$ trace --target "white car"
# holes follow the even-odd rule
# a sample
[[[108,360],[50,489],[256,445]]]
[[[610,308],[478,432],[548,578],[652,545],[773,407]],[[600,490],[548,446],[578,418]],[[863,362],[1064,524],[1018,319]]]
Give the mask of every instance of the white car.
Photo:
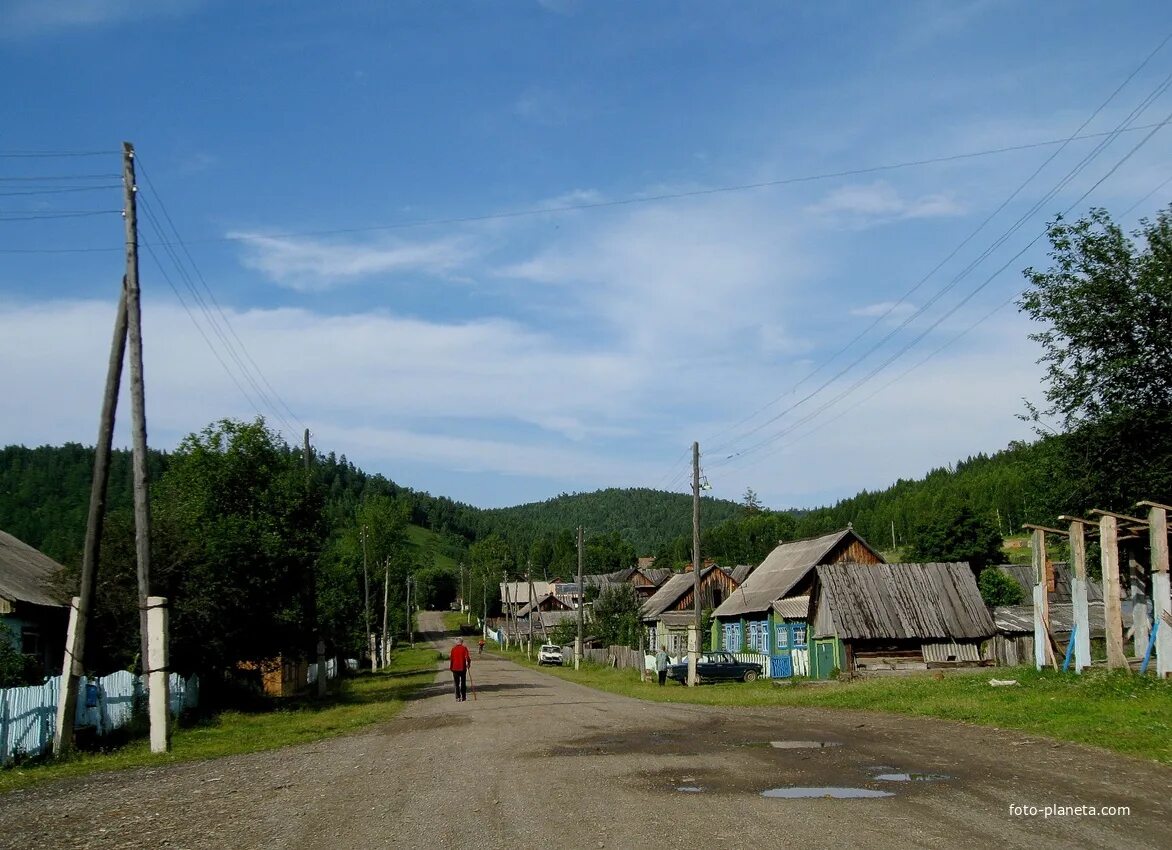
[[[539,650],[538,659],[539,666],[545,664],[551,664],[560,666],[563,662],[562,652],[560,647],[554,644],[543,644]]]

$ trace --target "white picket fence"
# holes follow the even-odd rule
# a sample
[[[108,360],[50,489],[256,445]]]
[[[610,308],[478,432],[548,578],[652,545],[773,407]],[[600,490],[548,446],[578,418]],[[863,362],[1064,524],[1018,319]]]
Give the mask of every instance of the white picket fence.
[[[0,764],[6,764],[19,755],[28,757],[49,751],[55,733],[57,705],[61,686],[61,676],[48,678],[42,685],[0,689]],[[128,671],[119,671],[97,679],[84,679],[79,693],[75,724],[78,729],[92,728],[97,734],[102,735],[126,725],[131,719],[136,691],[144,701],[147,693],[146,677],[138,677]],[[184,709],[198,706],[199,694],[198,677],[194,675],[187,679],[173,673],[169,676],[171,713],[177,717]]]
[[[338,673],[338,658],[328,658],[326,661],[326,677],[327,681],[331,680],[337,677]],[[318,665],[316,662],[308,665],[307,678],[307,684],[312,685],[317,682],[318,674]]]

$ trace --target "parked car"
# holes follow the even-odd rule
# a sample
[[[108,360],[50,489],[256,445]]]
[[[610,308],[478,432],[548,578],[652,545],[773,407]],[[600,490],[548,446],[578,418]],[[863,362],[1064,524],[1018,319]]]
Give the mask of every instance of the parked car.
[[[720,681],[739,681],[752,682],[762,675],[763,667],[760,663],[740,662],[729,652],[718,651],[701,653],[698,663],[698,673],[701,683]],[[668,676],[682,684],[687,684],[688,666],[686,659],[681,663],[669,666]]]
[[[540,648],[538,656],[538,660],[539,666],[545,664],[562,665],[563,659],[561,648],[553,644],[543,644]]]

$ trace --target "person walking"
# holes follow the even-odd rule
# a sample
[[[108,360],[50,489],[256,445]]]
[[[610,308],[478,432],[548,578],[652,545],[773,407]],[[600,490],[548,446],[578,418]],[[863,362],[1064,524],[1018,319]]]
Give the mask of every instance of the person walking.
[[[471,661],[469,651],[463,642],[463,638],[457,638],[455,646],[451,649],[449,669],[453,673],[456,701],[467,701],[467,690],[466,686],[467,674]]]
[[[485,644],[485,640],[483,637],[478,640],[478,655],[483,655]]]
[[[658,676],[658,682],[660,686],[665,685],[669,663],[669,658],[665,646],[661,645],[659,651],[655,657],[655,663]]]

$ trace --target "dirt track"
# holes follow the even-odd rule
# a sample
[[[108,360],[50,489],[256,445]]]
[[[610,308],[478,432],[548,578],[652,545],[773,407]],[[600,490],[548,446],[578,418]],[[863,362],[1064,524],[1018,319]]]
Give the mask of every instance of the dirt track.
[[[477,699],[457,704],[445,671],[395,721],[360,734],[265,753],[58,782],[0,797],[0,847],[344,848],[411,847],[689,848],[702,846],[907,847],[1169,847],[1172,831],[1172,769],[1017,733],[886,715],[789,709],[740,711],[653,704],[602,693],[487,657],[472,666]],[[760,791],[789,786],[839,786],[894,792],[884,799],[765,799]],[[1131,806],[1130,816],[1011,816],[1009,806]],[[883,782],[877,774],[911,772],[948,776],[937,781]],[[822,740],[839,745],[820,749],[778,749],[770,741]],[[421,627],[436,630],[439,616],[422,615]]]

